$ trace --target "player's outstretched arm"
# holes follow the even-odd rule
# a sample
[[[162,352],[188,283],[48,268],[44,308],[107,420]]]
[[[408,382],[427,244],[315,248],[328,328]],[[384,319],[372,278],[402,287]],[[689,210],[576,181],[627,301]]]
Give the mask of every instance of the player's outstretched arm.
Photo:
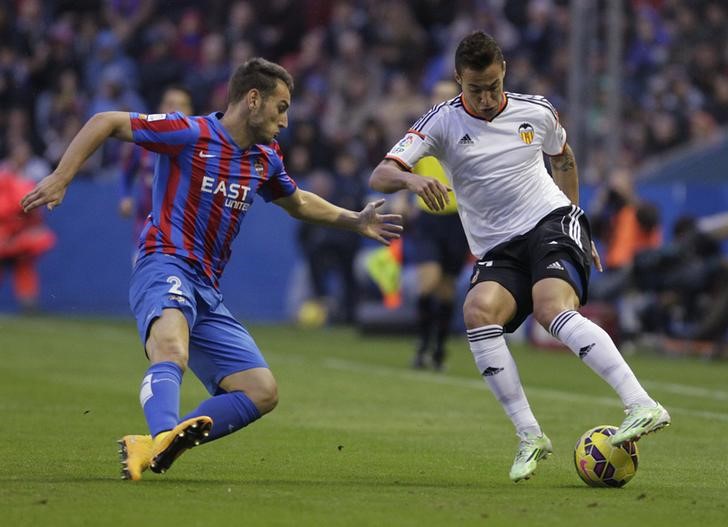
[[[33,190],[21,200],[21,205],[24,211],[28,212],[45,204],[50,211],[62,202],[67,187],[83,164],[99,147],[107,138],[112,137],[127,141],[132,141],[132,133],[129,114],[125,112],[103,112],[95,115],[87,121],[71,142],[61,159],[58,166],[51,174],[40,181]]]
[[[385,193],[391,193],[401,190],[408,190],[420,196],[428,207],[434,211],[441,211],[449,202],[448,193],[451,189],[434,178],[422,176],[401,169],[397,163],[386,158],[375,168],[370,177],[369,184],[373,190]]]
[[[384,204],[385,200],[368,203],[363,210],[359,212],[353,211],[336,206],[317,195],[313,193],[297,189],[292,195],[275,200],[274,203],[282,207],[294,218],[313,223],[351,230],[388,246],[391,240],[399,238],[402,230],[402,216],[398,214],[380,214],[375,211]]]

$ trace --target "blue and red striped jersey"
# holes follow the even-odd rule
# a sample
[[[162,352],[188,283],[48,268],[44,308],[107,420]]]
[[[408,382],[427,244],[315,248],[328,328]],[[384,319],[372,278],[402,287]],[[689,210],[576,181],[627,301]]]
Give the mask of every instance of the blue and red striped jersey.
[[[134,142],[147,149],[159,153],[154,176],[152,209],[139,238],[139,257],[153,252],[181,256],[196,265],[216,286],[231,253],[231,244],[238,233],[242,220],[258,193],[266,202],[293,194],[298,186],[286,172],[277,143],[270,145],[255,145],[242,150],[219,122],[223,114],[218,112],[205,116],[186,116],[179,112],[170,114],[130,114]]]

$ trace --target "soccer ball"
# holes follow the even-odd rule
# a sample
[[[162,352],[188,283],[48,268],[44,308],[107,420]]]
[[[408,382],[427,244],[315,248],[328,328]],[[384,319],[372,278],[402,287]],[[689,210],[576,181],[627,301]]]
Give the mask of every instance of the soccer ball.
[[[574,454],[574,462],[577,473],[586,484],[593,487],[622,487],[634,477],[638,466],[638,449],[635,442],[626,442],[618,446],[611,446],[610,437],[617,431],[617,427],[609,425],[600,425],[584,433],[576,443]]]

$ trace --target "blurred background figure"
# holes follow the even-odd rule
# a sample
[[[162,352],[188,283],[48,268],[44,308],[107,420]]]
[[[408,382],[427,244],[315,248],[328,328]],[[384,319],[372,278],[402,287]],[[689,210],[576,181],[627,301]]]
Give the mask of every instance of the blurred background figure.
[[[604,245],[604,270],[616,270],[631,264],[635,254],[641,250],[658,247],[662,241],[659,212],[654,205],[641,200],[635,195],[632,175],[624,169],[614,171],[598,199],[596,206],[591,212],[594,234]]]
[[[725,338],[728,329],[724,307],[726,302],[728,270],[718,237],[702,228],[696,217],[682,215],[675,223],[672,229],[672,241],[663,247],[641,253],[635,258],[631,286],[637,290],[647,293],[649,300],[641,311],[641,331],[650,334],[660,334],[680,338],[711,339]]]
[[[34,182],[23,177],[19,172],[10,171],[7,165],[0,167],[0,286],[4,280],[5,275],[12,275],[14,295],[19,306],[23,312],[30,313],[37,311],[40,288],[39,277],[36,267],[37,261],[40,256],[51,249],[55,243],[55,235],[44,225],[41,211],[35,211],[31,214],[24,214],[19,204],[22,197],[34,187]]]
[[[334,230],[311,224],[301,224],[298,234],[300,246],[306,259],[313,297],[302,306],[304,313],[315,312],[316,307],[320,310],[319,321],[326,320],[333,323],[355,324],[359,297],[358,285],[354,273],[354,260],[360,247],[360,238],[354,231]],[[310,175],[306,183],[308,188],[338,206],[353,210],[360,209],[365,200],[366,190],[356,157],[351,153],[344,151],[336,155],[332,172],[318,171]]]
[[[455,195],[449,192],[450,203],[441,211],[435,212],[430,210],[421,198],[417,197],[412,212],[408,236],[412,236],[412,258],[416,268],[416,304],[418,340],[412,363],[412,368],[419,369],[431,367],[437,371],[443,371],[446,354],[446,342],[451,330],[456,289],[456,282],[470,253],[466,237],[458,215]],[[448,179],[442,167],[434,157],[425,157],[412,168],[415,173],[434,178],[449,186]],[[430,103],[436,105],[456,97],[460,87],[453,81],[439,81],[433,88]]]
[[[590,216],[594,236],[600,243],[603,256],[603,273],[593,275],[590,296],[593,300],[615,301],[628,288],[633,259],[640,251],[658,248],[662,242],[661,223],[659,209],[653,204],[640,199],[635,193],[631,174],[625,169],[617,169],[612,174],[607,184],[600,189],[590,211]]]
[[[136,243],[147,216],[152,209],[152,186],[157,155],[141,146],[131,143],[126,143],[122,146],[121,175],[122,198],[119,202],[119,212],[123,218],[132,218],[134,222],[134,247]],[[171,85],[164,91],[158,109],[158,113],[168,113],[179,112],[192,116],[193,110],[191,93],[184,87],[179,85]]]

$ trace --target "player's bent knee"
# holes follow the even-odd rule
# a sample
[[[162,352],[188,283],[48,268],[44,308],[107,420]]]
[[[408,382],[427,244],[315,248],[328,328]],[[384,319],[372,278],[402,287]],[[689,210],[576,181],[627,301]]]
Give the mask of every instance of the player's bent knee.
[[[152,363],[167,362],[173,362],[186,371],[188,360],[188,352],[186,344],[179,339],[173,338],[157,338],[151,339],[147,342],[147,353]]]
[[[544,328],[548,331],[549,327],[556,316],[565,311],[571,309],[576,309],[576,306],[565,306],[562,302],[550,301],[544,301],[535,304],[533,310],[533,315],[536,321]]]
[[[268,413],[274,409],[278,402],[278,396],[277,383],[271,372],[266,368],[257,368],[235,373],[225,378],[219,385],[227,392],[236,391],[243,392],[255,405],[261,415]]]
[[[463,308],[464,321],[467,328],[471,329],[494,324],[502,324],[498,315],[498,311],[497,306],[490,302],[476,296],[466,298]]]
[[[256,392],[251,398],[261,414],[263,415],[272,411],[278,405],[278,393],[277,386],[274,382],[272,386],[268,386],[263,390]]]

